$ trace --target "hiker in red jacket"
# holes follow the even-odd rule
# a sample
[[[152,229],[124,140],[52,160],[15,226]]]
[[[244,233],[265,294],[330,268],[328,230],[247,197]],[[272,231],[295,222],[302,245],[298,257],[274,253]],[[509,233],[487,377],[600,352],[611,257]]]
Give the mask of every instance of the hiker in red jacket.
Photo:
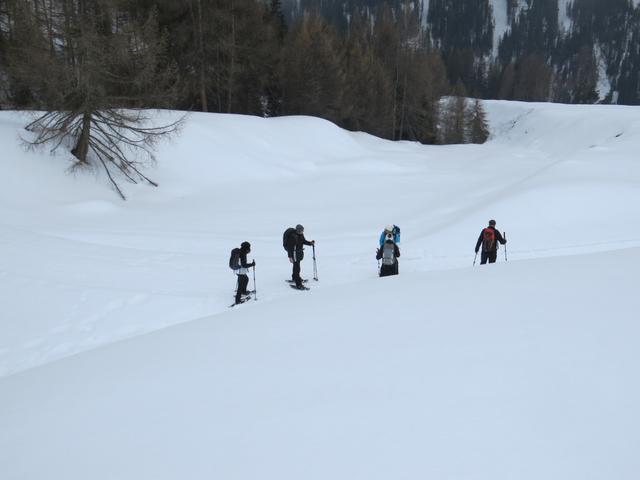
[[[475,247],[475,253],[477,254],[482,245],[481,261],[481,265],[488,263],[495,263],[497,258],[498,242],[503,245],[507,243],[507,241],[495,227],[496,221],[490,219],[488,227],[484,228],[481,232]]]

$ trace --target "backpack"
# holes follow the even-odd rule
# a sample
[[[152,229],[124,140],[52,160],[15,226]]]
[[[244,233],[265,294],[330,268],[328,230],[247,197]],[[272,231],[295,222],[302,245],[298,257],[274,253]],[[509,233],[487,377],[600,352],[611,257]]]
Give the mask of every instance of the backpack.
[[[401,233],[400,229],[401,228],[396,225],[393,226],[393,231],[392,231],[394,238],[394,243],[398,244],[399,242],[400,244],[400,233]]]
[[[384,265],[390,266],[395,264],[395,245],[392,243],[386,242],[383,246],[382,263]]]
[[[239,248],[235,248],[231,250],[231,252],[229,262],[229,268],[230,268],[235,271],[239,269],[240,267],[240,250]]]
[[[283,247],[285,251],[288,251],[288,246],[294,241],[293,237],[296,233],[296,232],[295,228],[289,227],[291,228],[287,228],[283,234]]]
[[[482,243],[484,252],[488,252],[493,250],[495,245],[495,229],[487,227],[483,229],[482,234],[482,239],[483,237]]]
[[[400,229],[401,228],[394,224],[391,232],[393,236],[393,240],[395,244],[399,244],[400,242]],[[379,238],[379,242],[381,247],[382,247],[386,238],[387,229],[384,229]]]

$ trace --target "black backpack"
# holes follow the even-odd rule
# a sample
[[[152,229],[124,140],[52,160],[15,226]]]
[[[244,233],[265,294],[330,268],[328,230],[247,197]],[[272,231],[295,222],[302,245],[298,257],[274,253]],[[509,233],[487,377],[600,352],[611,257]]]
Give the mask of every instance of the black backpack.
[[[294,236],[296,232],[295,228],[290,227],[285,230],[283,234],[283,247],[285,251],[288,251],[288,248],[291,243],[295,243]]]
[[[240,250],[239,248],[235,248],[231,250],[231,252],[229,262],[229,267],[234,271],[239,269],[240,267]]]

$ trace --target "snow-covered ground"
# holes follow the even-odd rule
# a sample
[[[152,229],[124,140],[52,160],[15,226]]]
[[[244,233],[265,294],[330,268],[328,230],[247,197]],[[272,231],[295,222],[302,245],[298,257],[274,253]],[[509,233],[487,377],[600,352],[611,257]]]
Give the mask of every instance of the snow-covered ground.
[[[0,479],[328,479],[635,479],[640,468],[640,387],[637,381],[640,244],[640,108],[486,102],[493,136],[485,146],[432,146],[384,141],[362,133],[348,133],[325,121],[306,117],[267,119],[228,115],[190,114],[180,136],[160,146],[157,166],[147,172],[161,187],[126,186],[127,202],[120,201],[101,175],[65,175],[66,156],[24,151],[17,140],[24,118],[1,111],[0,271]],[[291,270],[281,245],[282,230],[297,223],[305,224],[307,237],[316,240],[319,282],[310,281],[311,292],[292,291],[284,282]],[[229,251],[246,239],[252,243],[259,300],[230,310],[235,280],[227,265]],[[401,275],[379,280],[374,251],[381,228],[390,222],[402,226]],[[472,267],[476,237],[491,217],[508,236],[508,263],[502,249],[496,266]],[[312,259],[308,250],[302,275],[311,277]]]

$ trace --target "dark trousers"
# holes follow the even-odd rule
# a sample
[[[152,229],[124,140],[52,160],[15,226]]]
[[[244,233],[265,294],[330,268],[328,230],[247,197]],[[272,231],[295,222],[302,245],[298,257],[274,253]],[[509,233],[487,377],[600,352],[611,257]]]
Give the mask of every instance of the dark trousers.
[[[235,300],[236,303],[240,303],[241,297],[242,295],[247,293],[247,287],[249,280],[248,276],[245,274],[239,274],[238,277],[237,286],[237,290]]]
[[[495,263],[497,258],[497,250],[494,251],[486,252],[483,251],[481,254],[481,265],[483,264],[490,263]]]
[[[380,277],[388,276],[393,275],[397,275],[398,273],[398,262],[396,262],[392,265],[381,265],[380,270]]]
[[[292,280],[295,282],[296,286],[301,287],[303,283],[300,275],[301,267],[299,259],[298,261],[293,262],[292,276]]]

